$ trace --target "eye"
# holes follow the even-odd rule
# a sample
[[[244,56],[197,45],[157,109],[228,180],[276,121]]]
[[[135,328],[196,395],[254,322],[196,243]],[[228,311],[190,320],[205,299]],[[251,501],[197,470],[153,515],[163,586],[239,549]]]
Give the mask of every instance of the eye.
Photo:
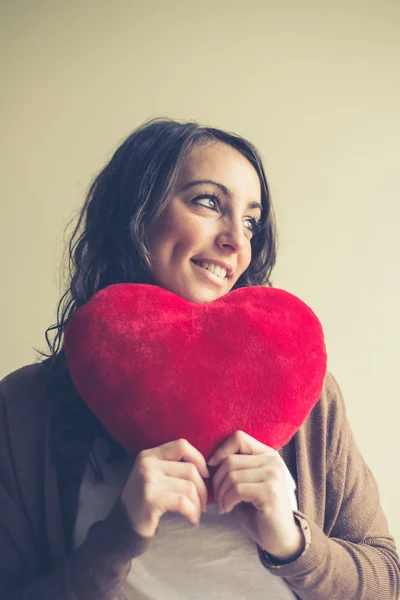
[[[249,218],[247,218],[244,222],[246,229],[248,229],[251,234],[254,235],[257,231],[260,221],[258,221],[253,217]]]
[[[220,200],[218,196],[214,194],[210,193],[202,193],[194,198],[192,201],[195,204],[200,206],[204,206],[204,207],[214,211],[218,209]]]

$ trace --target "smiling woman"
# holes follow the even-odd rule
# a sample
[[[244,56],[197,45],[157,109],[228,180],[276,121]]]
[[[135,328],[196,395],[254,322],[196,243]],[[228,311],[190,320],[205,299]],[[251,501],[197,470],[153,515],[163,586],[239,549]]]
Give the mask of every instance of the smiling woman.
[[[45,332],[50,351],[42,362],[19,369],[0,382],[0,598],[27,600],[62,598],[66,600],[177,600],[183,598],[302,600],[396,600],[400,591],[400,567],[395,545],[381,507],[377,486],[354,441],[339,388],[332,376],[327,373],[320,399],[299,430],[278,452],[241,430],[230,432],[206,463],[205,456],[186,439],[173,439],[131,457],[91,413],[73,384],[65,356],[64,333],[73,316],[99,291],[116,283],[149,284],[128,286],[132,292],[144,288],[153,296],[161,292],[181,305],[212,303],[238,287],[271,286],[270,276],[276,260],[274,219],[266,178],[259,154],[252,144],[239,136],[218,129],[160,118],[142,125],[126,139],[91,185],[69,245],[70,282],[58,305],[57,322]],[[234,394],[238,360],[219,377],[226,377],[230,392]],[[252,290],[239,291],[253,313]],[[151,340],[150,365],[154,369],[154,345],[145,326],[142,333]],[[267,400],[264,387],[256,395],[256,407]],[[161,368],[153,378],[166,388]],[[208,504],[207,479],[216,500]],[[107,339],[102,329],[100,343],[108,353]],[[235,319],[228,313],[229,328],[235,329]],[[108,408],[115,409],[114,398],[107,396]],[[260,366],[251,364],[251,376]],[[117,312],[115,298],[110,311]]]

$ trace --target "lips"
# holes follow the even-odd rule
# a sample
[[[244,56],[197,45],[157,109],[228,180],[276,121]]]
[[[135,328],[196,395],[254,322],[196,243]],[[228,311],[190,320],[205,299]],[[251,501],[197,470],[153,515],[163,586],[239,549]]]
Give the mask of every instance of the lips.
[[[226,280],[226,271],[223,267],[219,267],[218,265],[209,264],[206,262],[199,261],[199,262],[194,263],[198,266],[212,273],[216,276],[222,280]]]
[[[220,261],[214,261],[210,259],[191,259],[196,265],[214,274],[222,279],[226,279],[231,277],[233,270],[230,266]]]

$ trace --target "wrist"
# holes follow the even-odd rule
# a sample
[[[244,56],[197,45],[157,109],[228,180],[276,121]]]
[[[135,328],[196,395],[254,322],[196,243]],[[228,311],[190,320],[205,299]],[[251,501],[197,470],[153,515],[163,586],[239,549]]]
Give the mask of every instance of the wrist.
[[[292,562],[298,558],[304,551],[306,546],[306,539],[299,524],[296,521],[295,526],[296,528],[293,532],[292,536],[290,536],[290,543],[286,543],[276,548],[273,548],[272,551],[261,547],[262,552],[266,555],[269,560],[275,564],[284,564]]]

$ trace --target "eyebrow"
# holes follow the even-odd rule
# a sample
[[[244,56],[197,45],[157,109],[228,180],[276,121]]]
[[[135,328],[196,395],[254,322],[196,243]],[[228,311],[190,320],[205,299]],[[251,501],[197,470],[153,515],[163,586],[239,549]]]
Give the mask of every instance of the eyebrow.
[[[219,188],[223,192],[226,197],[232,197],[232,192],[224,185],[220,183],[210,179],[203,179],[199,180],[193,180],[183,185],[180,191],[184,191],[188,189],[197,185],[204,184],[210,184],[215,186]],[[262,213],[262,206],[258,201],[254,201],[249,203],[248,208],[251,209],[259,209]]]

